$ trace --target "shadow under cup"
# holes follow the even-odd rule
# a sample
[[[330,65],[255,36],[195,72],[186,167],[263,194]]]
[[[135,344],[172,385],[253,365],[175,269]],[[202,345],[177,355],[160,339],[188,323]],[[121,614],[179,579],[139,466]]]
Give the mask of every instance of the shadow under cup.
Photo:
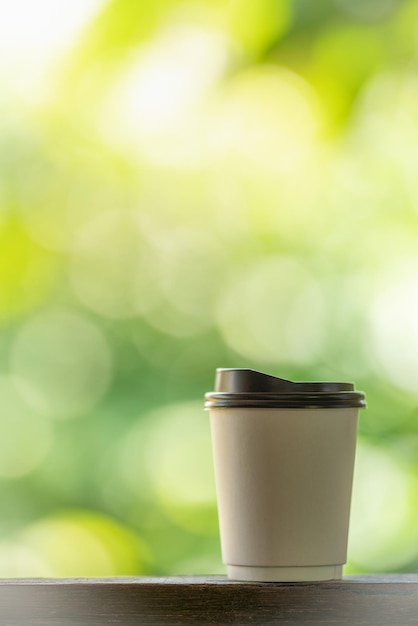
[[[206,407],[210,412],[210,416],[223,560],[230,578],[251,581],[303,581],[340,579],[346,558],[352,484],[357,432],[358,409],[365,406],[365,396],[350,383],[321,382],[317,383],[296,383],[246,369],[217,369],[215,392],[206,393]]]

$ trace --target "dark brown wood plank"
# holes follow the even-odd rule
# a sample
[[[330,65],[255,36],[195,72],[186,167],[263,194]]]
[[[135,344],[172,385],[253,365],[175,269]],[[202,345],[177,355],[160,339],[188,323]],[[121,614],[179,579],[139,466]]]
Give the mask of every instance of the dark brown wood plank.
[[[128,626],[139,624],[144,625],[195,626],[212,624],[220,626],[233,624],[238,626],[276,624],[314,626],[338,625],[343,626],[418,626],[418,575],[410,574],[395,576],[346,577],[343,581],[320,583],[240,583],[217,577],[170,578],[67,579],[45,580],[5,580],[0,583],[0,626],[103,626],[113,624]]]

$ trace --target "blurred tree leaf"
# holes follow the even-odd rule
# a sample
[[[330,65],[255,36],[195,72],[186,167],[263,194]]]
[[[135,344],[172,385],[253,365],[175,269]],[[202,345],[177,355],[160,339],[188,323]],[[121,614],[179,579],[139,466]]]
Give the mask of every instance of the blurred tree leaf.
[[[52,254],[37,246],[26,234],[17,220],[12,217],[5,221],[0,230],[0,319],[11,317],[28,309],[43,301],[53,282],[53,278],[56,272],[56,262]]]
[[[176,0],[142,0],[138,2],[134,0],[111,0],[105,4],[103,9],[87,28],[78,46],[71,54],[67,66],[63,71],[59,88],[59,97],[67,106],[80,96],[84,102],[86,96],[94,98],[109,84],[132,49],[151,36],[163,19],[167,17],[167,11],[173,6],[177,4]]]
[[[380,26],[334,26],[326,30],[319,36],[312,49],[311,60],[308,64],[307,77],[315,87],[325,109],[329,127],[339,129],[349,115],[353,103],[357,95],[366,81],[380,69],[386,59],[385,30]]]
[[[176,0],[142,0],[138,2],[134,0],[111,0],[105,6],[103,10],[93,22],[86,33],[76,56],[76,63],[86,63],[100,59],[101,61],[112,60],[122,56],[134,46],[149,36],[166,15],[167,9],[176,4]]]
[[[228,28],[231,35],[243,48],[246,52],[257,57],[263,54],[268,48],[272,46],[288,27],[291,13],[289,1],[285,0],[278,1],[274,0],[233,0],[229,4],[227,11],[228,18]]]

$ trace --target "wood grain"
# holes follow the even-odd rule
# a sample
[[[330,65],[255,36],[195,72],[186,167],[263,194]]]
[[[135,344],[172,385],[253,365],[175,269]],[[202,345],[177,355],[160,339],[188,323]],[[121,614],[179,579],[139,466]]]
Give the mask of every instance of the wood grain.
[[[67,579],[41,580],[4,580],[0,582],[0,626],[104,626],[109,624],[126,626],[141,625],[199,626],[204,625],[282,625],[325,626],[331,625],[348,626],[418,626],[418,574],[405,575],[349,577],[337,582],[315,583],[240,583],[217,577],[171,578]]]

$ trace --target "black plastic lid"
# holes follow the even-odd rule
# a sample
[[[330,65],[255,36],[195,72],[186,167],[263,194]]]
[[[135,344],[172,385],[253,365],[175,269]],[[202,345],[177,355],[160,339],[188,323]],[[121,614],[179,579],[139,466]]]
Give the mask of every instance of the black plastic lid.
[[[327,408],[338,407],[344,408],[355,407],[361,408],[366,406],[364,393],[360,391],[355,391],[353,383],[339,382],[295,382],[273,376],[249,369],[237,368],[226,369],[218,368],[216,374],[215,391],[205,394],[205,408],[242,407],[289,408],[310,408],[323,407]]]

